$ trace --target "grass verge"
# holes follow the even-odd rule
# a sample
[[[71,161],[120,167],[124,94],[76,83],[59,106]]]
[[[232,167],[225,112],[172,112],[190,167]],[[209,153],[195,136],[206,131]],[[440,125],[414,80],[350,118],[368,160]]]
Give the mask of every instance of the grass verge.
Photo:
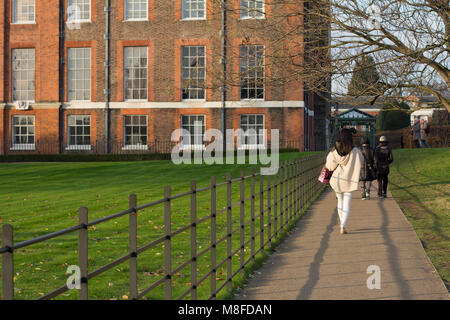
[[[440,149],[403,149],[394,151],[394,162],[391,166],[390,181],[389,187],[395,199],[414,228],[425,249],[428,256],[440,275],[448,289],[450,289],[450,147]]]

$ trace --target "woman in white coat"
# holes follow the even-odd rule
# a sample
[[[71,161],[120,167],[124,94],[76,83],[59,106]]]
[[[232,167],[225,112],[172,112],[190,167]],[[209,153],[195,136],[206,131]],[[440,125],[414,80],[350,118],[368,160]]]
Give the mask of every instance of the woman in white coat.
[[[359,190],[360,171],[363,163],[363,157],[359,149],[353,146],[353,142],[352,131],[348,129],[342,129],[334,148],[330,152],[327,157],[325,166],[329,171],[334,171],[330,180],[330,185],[336,194],[337,200],[337,206],[340,222],[340,234],[347,234],[346,230],[345,230],[350,213],[350,206],[353,192]]]

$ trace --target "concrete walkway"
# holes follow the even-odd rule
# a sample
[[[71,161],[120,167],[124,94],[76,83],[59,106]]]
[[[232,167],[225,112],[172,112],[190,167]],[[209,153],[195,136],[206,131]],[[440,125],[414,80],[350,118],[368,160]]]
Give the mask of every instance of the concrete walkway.
[[[257,300],[352,299],[450,299],[449,294],[438,274],[428,258],[414,230],[391,195],[384,199],[374,197],[370,200],[362,201],[359,192],[354,192],[346,235],[339,235],[338,217],[334,192],[329,187],[324,193],[310,208],[289,236],[266,261],[263,266],[252,275],[248,284],[233,298],[237,300]],[[379,266],[381,288],[369,290],[367,286],[367,280],[373,273],[367,274],[367,268],[372,265]],[[374,188],[371,195],[377,195]]]

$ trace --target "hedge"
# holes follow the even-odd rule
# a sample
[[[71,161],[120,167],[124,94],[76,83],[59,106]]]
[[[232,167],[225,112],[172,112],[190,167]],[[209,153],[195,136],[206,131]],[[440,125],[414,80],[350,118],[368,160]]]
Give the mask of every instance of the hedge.
[[[171,160],[171,154],[142,153],[143,154],[108,154],[110,155],[102,154],[18,154],[0,155],[0,162],[93,162],[116,161],[139,161],[162,160]],[[285,148],[279,150],[280,153],[299,152],[299,150],[294,148]],[[246,155],[248,155],[248,150],[246,150]],[[270,150],[268,150],[268,154],[271,154]],[[237,155],[237,151],[235,151],[235,156]]]

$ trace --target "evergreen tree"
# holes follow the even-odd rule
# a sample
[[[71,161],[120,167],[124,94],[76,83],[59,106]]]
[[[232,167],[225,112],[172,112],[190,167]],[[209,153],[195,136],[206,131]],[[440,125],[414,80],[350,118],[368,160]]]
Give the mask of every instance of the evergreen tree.
[[[353,96],[370,96],[377,95],[379,91],[380,85],[379,81],[380,77],[376,67],[375,62],[371,56],[367,55],[368,56],[364,56],[355,62],[355,66],[353,71],[353,75],[350,83],[348,87],[348,95]]]

